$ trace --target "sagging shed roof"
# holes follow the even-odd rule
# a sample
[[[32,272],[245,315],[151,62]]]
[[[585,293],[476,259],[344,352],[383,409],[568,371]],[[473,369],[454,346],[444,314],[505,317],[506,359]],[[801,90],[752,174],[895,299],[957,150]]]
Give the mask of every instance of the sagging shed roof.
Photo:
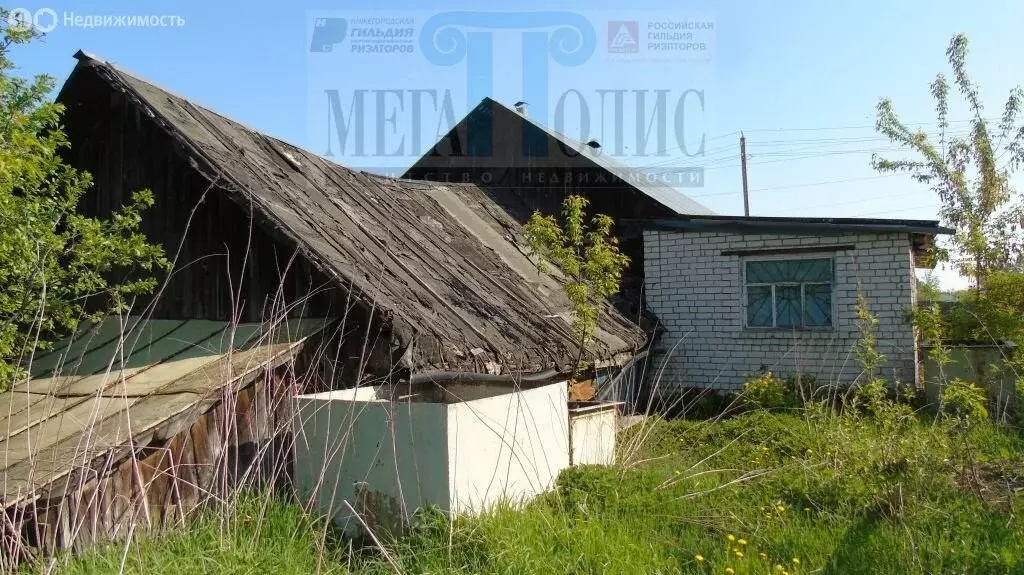
[[[144,447],[143,435],[157,433],[171,419],[221,399],[223,389],[243,387],[265,370],[280,366],[294,358],[308,338],[328,326],[327,319],[307,319],[234,325],[206,320],[152,320],[131,316],[109,318],[97,326],[88,326],[57,344],[52,352],[35,358],[29,366],[32,377],[0,395],[0,467],[3,488],[0,501],[5,509],[37,496],[41,488],[61,489],[57,482],[101,455],[132,443]]]
[[[571,329],[570,304],[554,278],[540,274],[521,243],[521,227],[477,187],[402,180],[355,171],[251,129],[142,80],[98,58],[78,52],[79,63],[59,96],[74,114],[75,90],[92,85],[78,80],[84,76],[97,77],[112,90],[120,92],[167,132],[208,178],[246,207],[251,203],[278,233],[300,248],[312,263],[387,318],[407,367],[416,370],[529,373],[556,367],[564,370],[575,358],[576,343]],[[592,360],[617,361],[645,343],[645,334],[609,306],[601,312],[598,332],[587,350]]]

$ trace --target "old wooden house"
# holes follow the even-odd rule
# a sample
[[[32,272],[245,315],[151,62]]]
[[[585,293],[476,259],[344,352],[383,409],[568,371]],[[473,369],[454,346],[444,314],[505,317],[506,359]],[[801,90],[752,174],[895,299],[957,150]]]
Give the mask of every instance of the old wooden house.
[[[191,511],[242,478],[288,479],[287,461],[267,476],[266,458],[287,460],[288,399],[300,391],[405,381],[542,380],[563,377],[578,355],[567,301],[557,277],[541,273],[521,241],[521,222],[477,185],[400,180],[354,171],[253,130],[79,51],[77,65],[58,96],[66,108],[64,122],[71,144],[68,161],[94,175],[94,187],[80,206],[89,215],[108,216],[137,189],[152,189],[157,204],[144,215],[143,230],[173,258],[174,269],[150,300],[136,302],[130,315],[87,328],[29,366],[33,377],[0,397],[0,426],[7,430],[2,462],[5,558],[122,535],[140,527],[183,521]],[[584,352],[596,368],[620,366],[646,345],[646,334],[611,306],[601,310],[597,333]]]

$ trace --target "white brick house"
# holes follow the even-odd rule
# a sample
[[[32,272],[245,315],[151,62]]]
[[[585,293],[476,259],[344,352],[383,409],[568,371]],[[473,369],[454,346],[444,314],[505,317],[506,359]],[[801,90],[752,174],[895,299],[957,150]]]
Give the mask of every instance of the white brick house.
[[[652,392],[670,395],[687,388],[739,390],[750,375],[767,369],[784,377],[799,373],[814,376],[818,383],[851,383],[862,373],[853,351],[860,334],[856,317],[858,292],[865,296],[869,311],[878,319],[877,349],[888,358],[880,373],[889,380],[914,384],[918,378],[918,349],[915,331],[904,319],[915,298],[914,270],[924,257],[936,234],[949,232],[931,221],[700,216],[685,216],[678,219],[646,222],[644,234],[646,302],[665,330],[654,347],[648,370],[652,375]]]

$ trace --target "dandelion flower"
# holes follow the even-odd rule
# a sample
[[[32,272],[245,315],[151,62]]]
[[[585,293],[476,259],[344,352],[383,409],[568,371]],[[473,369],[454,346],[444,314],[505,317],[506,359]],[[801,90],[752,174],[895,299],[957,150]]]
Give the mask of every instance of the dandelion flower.
[[[759,555],[762,560],[767,560],[768,557],[766,553],[762,552]]]
[[[744,539],[740,539],[736,542],[740,545],[747,545],[747,541]]]
[[[799,565],[800,563],[800,559],[796,557],[793,557],[792,559],[792,563],[795,565]]]
[[[776,572],[780,572],[784,571],[784,567],[780,564],[776,564],[775,566],[775,570]]]
[[[777,508],[779,512],[785,512],[786,509],[784,505],[778,505]]]
[[[732,534],[728,534],[727,536],[727,540],[731,541],[735,541],[736,539],[734,535]]]
[[[696,555],[695,556],[695,560],[699,562],[704,562],[705,558],[702,555],[698,554]]]
[[[726,573],[730,574],[730,575],[735,573],[734,569],[730,567],[727,567],[725,570]]]
[[[735,551],[735,555],[739,558],[741,559],[744,557],[744,553],[741,551]]]

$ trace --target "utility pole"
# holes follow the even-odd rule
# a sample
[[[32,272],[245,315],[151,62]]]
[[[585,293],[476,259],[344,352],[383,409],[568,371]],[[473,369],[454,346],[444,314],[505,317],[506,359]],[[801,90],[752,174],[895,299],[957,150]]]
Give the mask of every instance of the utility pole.
[[[747,165],[746,142],[744,134],[741,131],[740,145],[742,178],[742,182],[744,205],[744,216],[750,216],[749,203],[749,195],[747,173]]]

